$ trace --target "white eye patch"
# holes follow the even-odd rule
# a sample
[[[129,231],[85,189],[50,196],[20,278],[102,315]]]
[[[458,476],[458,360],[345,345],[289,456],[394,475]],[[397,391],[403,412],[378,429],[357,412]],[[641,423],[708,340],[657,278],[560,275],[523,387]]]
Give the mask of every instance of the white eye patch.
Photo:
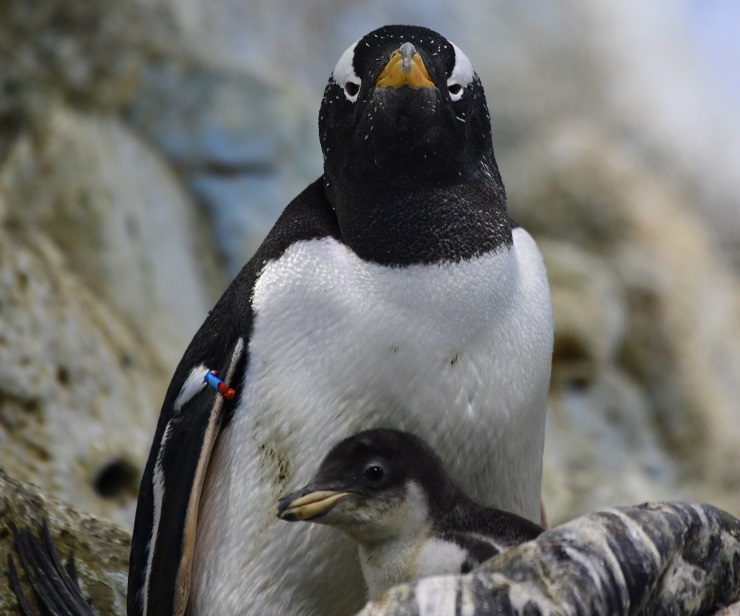
[[[465,88],[473,81],[474,75],[474,70],[467,56],[453,43],[452,44],[455,54],[455,64],[452,72],[447,81],[447,85],[450,97],[453,102],[461,99]]]
[[[356,102],[361,84],[361,80],[354,71],[353,63],[354,53],[356,46],[359,41],[355,41],[340,57],[334,69],[332,76],[335,82],[342,88],[346,98],[351,102]]]

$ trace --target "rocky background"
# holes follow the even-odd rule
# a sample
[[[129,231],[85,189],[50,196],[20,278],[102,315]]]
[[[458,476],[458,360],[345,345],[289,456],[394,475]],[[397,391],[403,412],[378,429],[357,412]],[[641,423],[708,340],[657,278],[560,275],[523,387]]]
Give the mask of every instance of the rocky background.
[[[341,52],[364,33],[385,23],[416,23],[438,29],[464,49],[483,79],[493,120],[494,142],[512,214],[535,235],[548,265],[555,310],[556,334],[544,482],[545,501],[554,524],[606,506],[662,499],[708,501],[740,516],[740,135],[738,64],[722,63],[719,50],[740,31],[740,11],[719,1],[657,0],[653,3],[526,0],[516,3],[391,1],[139,0],[99,3],[89,0],[8,1],[0,3],[0,468],[88,514],[101,516],[131,529],[138,485],[167,382],[188,341],[228,281],[248,259],[284,205],[322,170],[315,121],[324,84]],[[0,553],[10,536],[0,527]]]

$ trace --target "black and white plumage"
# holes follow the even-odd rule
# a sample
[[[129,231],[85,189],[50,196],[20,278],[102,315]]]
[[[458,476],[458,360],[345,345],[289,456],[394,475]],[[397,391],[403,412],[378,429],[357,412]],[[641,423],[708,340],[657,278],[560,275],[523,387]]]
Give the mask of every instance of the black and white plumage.
[[[187,349],[167,392],[142,482],[132,545],[128,600],[130,614],[217,614],[241,612],[300,615],[351,613],[361,606],[364,594],[354,552],[325,528],[289,528],[274,517],[274,501],[290,485],[304,484],[321,460],[322,445],[371,427],[386,426],[412,431],[431,443],[460,487],[476,499],[538,521],[545,411],[552,345],[552,323],[549,290],[541,257],[531,237],[507,216],[504,190],[493,155],[489,118],[482,87],[465,54],[439,34],[417,27],[387,26],[365,36],[343,53],[325,90],[318,122],[326,172],[289,204],[258,251],[223,295]],[[230,402],[201,383],[206,370],[215,370],[238,394]],[[285,565],[287,554],[308,553],[299,571]]]
[[[535,538],[543,531],[542,527],[515,514],[477,504],[456,486],[433,451],[422,441],[411,434],[389,429],[377,429],[359,433],[340,442],[329,452],[309,485],[281,499],[278,512],[280,518],[289,521],[312,521],[335,527],[348,535],[358,544],[360,562],[370,598],[374,600],[391,587],[417,578],[446,573],[467,573],[480,563],[509,548]]]

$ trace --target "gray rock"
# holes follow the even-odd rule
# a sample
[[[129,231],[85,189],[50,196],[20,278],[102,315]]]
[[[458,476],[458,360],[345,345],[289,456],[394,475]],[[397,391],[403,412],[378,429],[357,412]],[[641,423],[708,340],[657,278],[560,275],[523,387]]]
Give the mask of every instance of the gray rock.
[[[316,112],[302,101],[316,99],[279,85],[279,77],[266,78],[270,71],[249,73],[205,64],[194,59],[181,40],[172,13],[159,5],[129,1],[104,9],[91,0],[51,1],[41,11],[19,0],[12,0],[0,9],[0,88],[5,94],[0,102],[0,162],[8,153],[18,135],[25,130],[43,134],[50,109],[61,100],[80,111],[121,115],[164,153],[186,181],[186,185],[207,208],[211,222],[206,223],[205,235],[216,233],[230,278],[250,256],[283,206],[321,172],[321,157],[318,145]],[[216,275],[216,286],[220,291],[228,280]]]
[[[19,482],[9,477],[0,468],[0,614],[17,614],[17,603],[15,595],[8,586],[8,556],[12,555],[18,568],[22,571],[18,556],[13,545],[13,537],[8,529],[13,526],[19,529],[28,527],[34,531],[45,521],[48,525],[50,533],[58,551],[65,560],[73,552],[82,594],[91,601],[98,613],[106,615],[125,615],[125,601],[130,535],[119,527],[90,515],[81,514],[64,504],[48,496],[33,486]],[[20,579],[24,593],[35,609],[34,596],[25,576],[21,573]]]
[[[64,256],[44,234],[0,231],[0,465],[14,476],[41,485],[45,490],[76,504],[78,508],[129,524],[132,520],[139,479],[145,461],[166,374],[143,340],[74,274],[68,271]]]
[[[503,158],[514,172],[507,176],[507,186],[517,197],[515,216],[542,241],[552,283],[556,326],[551,403],[553,410],[547,438],[549,476],[561,489],[574,482],[566,460],[577,461],[574,451],[592,451],[580,464],[579,476],[592,488],[591,499],[574,510],[561,509],[552,517],[557,521],[607,505],[658,498],[708,500],[733,511],[740,511],[737,487],[740,393],[740,285],[684,193],[655,175],[597,125],[581,122],[565,126]],[[545,488],[549,499],[555,491],[556,504],[577,503],[586,492],[581,488],[569,495]],[[620,475],[613,460],[625,460],[625,466],[642,474]],[[558,237],[558,243],[543,242],[542,238]],[[645,438],[634,436],[635,429],[645,434]],[[601,436],[593,440],[596,425]]]
[[[608,264],[593,253],[580,248],[575,243],[553,240],[546,237],[537,242],[546,264],[551,290],[555,323],[555,344],[553,352],[553,367],[552,386],[554,390],[570,389],[585,389],[606,366],[613,363],[624,341],[627,315],[626,299],[618,279]]]
[[[314,135],[315,117],[308,123],[299,98],[261,78],[208,67],[192,60],[178,45],[165,11],[128,2],[103,10],[90,0],[45,3],[43,10],[15,0],[0,8],[0,142],[0,465],[85,510],[131,525],[139,479],[165,388],[182,352],[227,281],[213,241],[214,224],[222,237],[233,237],[229,266],[236,270],[251,247],[245,236],[262,239],[255,222],[270,216],[259,207],[279,209],[319,171],[303,153]],[[194,202],[199,198],[218,214],[212,224]],[[299,161],[293,166],[281,164],[287,157]],[[243,192],[229,190],[236,183]]]
[[[0,91],[4,92],[0,100],[0,161],[6,155],[7,149],[20,131],[31,129],[43,119],[50,103],[61,100],[87,110],[118,110],[126,100],[141,68],[164,50],[177,47],[171,25],[166,13],[149,4],[123,2],[108,6],[85,0],[52,0],[41,5],[15,0],[0,4]]]
[[[551,521],[557,522],[596,510],[606,505],[647,500],[653,498],[687,498],[679,492],[675,463],[663,446],[660,435],[650,418],[650,403],[638,383],[620,366],[619,357],[624,342],[628,313],[623,288],[616,274],[606,261],[572,243],[544,239],[539,243],[546,263],[552,290],[555,330],[553,368],[546,437],[543,494]]]
[[[264,75],[280,75],[285,82],[318,91],[322,89],[340,54],[353,42],[374,28],[393,23],[411,23],[436,27],[441,32],[458,18],[461,11],[441,0],[412,1],[403,3],[392,0],[375,0],[371,3],[360,0],[309,0],[288,5],[278,5],[268,0],[251,0],[248,4],[237,0],[220,0],[213,2],[190,2],[182,0],[161,0],[176,22],[184,44],[206,63],[231,68],[247,67]],[[315,99],[312,104],[317,117],[320,99]]]
[[[496,556],[469,575],[431,577],[393,588],[377,601],[367,605],[358,616],[442,616],[464,614],[479,616],[498,614],[620,615],[647,614],[711,615],[740,598],[740,520],[712,506],[671,503],[658,503],[634,507],[623,507],[595,513],[546,532],[535,540]]]
[[[543,497],[551,522],[556,523],[614,504],[626,503],[652,498],[689,498],[692,490],[682,484],[675,462],[662,445],[659,430],[650,422],[649,404],[635,381],[617,367],[604,367],[586,384],[580,380],[551,394],[546,432],[543,479]]]
[[[208,285],[203,282],[208,270],[200,265],[191,201],[161,157],[127,126],[115,117],[83,114],[61,105],[50,105],[44,124],[37,127],[37,135],[19,138],[0,169],[0,199],[6,211],[2,221],[16,236],[30,239],[43,235],[51,239],[64,255],[64,267],[110,305],[146,343],[165,371],[173,371],[186,345],[206,315],[211,303]]]
[[[299,90],[293,90],[257,74],[215,69],[182,60],[153,62],[142,74],[126,111],[127,121],[167,156],[199,203],[204,205],[229,275],[234,276],[255,251],[284,206],[297,194],[323,172],[318,140],[317,117]]]

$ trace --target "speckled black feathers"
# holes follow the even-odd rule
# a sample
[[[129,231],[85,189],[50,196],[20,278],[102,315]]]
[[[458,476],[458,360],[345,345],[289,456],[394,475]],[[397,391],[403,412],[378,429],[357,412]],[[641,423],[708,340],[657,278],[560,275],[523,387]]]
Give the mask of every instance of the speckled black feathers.
[[[331,77],[325,91],[320,113],[319,128],[324,158],[327,197],[335,208],[343,240],[364,259],[388,265],[401,265],[468,259],[511,242],[510,222],[506,214],[505,193],[493,154],[490,119],[482,86],[476,74],[459,100],[453,102],[446,85],[456,61],[455,47],[442,36],[425,28],[406,26],[387,26],[362,37],[354,47],[353,68],[362,83],[355,103],[346,98],[341,84]],[[375,87],[374,82],[394,51],[404,42],[413,42],[436,87],[416,89]]]

